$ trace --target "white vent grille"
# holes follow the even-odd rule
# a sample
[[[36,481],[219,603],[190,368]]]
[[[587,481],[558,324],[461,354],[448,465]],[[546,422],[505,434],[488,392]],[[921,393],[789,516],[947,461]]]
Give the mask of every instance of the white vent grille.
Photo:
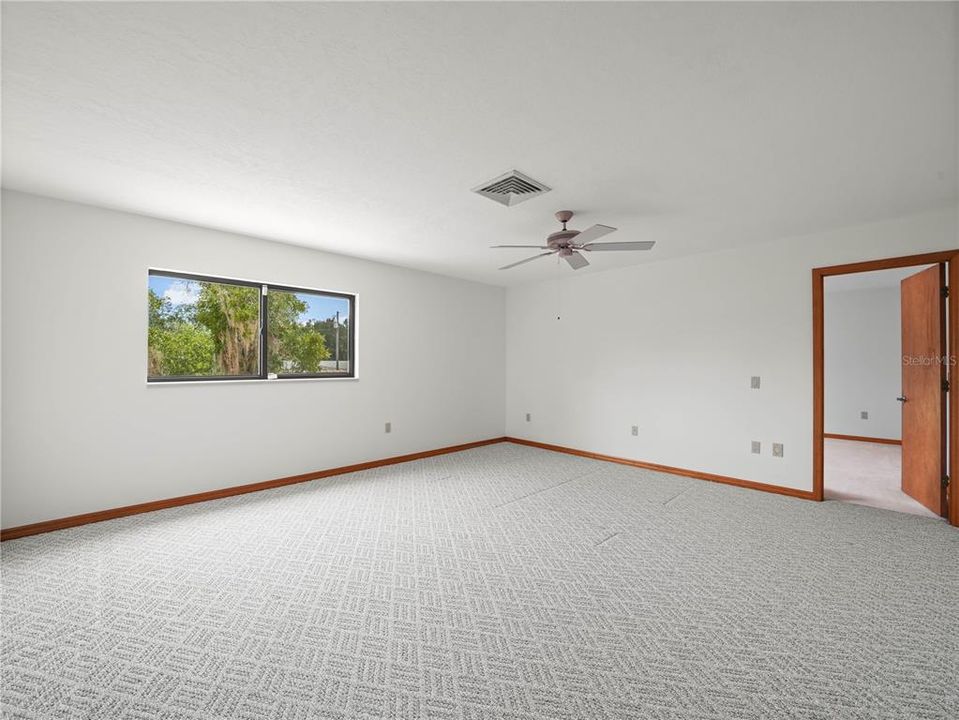
[[[549,192],[551,188],[516,170],[512,170],[473,189],[473,192],[493,200],[505,206],[512,206],[543,194]]]

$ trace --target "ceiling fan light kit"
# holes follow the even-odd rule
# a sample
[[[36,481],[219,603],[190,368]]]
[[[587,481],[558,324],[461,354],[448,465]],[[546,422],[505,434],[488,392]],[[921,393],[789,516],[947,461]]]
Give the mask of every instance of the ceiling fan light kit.
[[[506,270],[542,257],[555,255],[566,260],[574,271],[590,265],[588,261],[581,253],[596,251],[632,251],[649,250],[655,245],[655,241],[636,241],[605,243],[595,243],[598,239],[617,230],[616,228],[600,224],[596,224],[583,231],[567,229],[567,224],[575,214],[568,210],[562,210],[555,213],[555,218],[563,225],[562,229],[554,232],[547,236],[545,245],[496,245],[491,248],[519,248],[538,249],[548,251],[499,268],[501,270]]]

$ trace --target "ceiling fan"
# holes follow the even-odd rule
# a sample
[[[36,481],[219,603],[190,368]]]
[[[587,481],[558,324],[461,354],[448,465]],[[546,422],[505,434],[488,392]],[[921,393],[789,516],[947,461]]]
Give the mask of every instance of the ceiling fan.
[[[595,243],[597,239],[615,231],[616,228],[600,224],[596,224],[583,231],[568,230],[566,225],[574,215],[572,211],[564,210],[555,213],[555,217],[563,226],[562,230],[551,233],[546,239],[546,245],[496,245],[491,248],[525,248],[547,250],[545,252],[499,268],[501,270],[509,269],[542,257],[556,254],[567,261],[574,271],[590,264],[580,252],[605,251],[626,251],[649,250],[655,245],[655,241],[638,241]]]

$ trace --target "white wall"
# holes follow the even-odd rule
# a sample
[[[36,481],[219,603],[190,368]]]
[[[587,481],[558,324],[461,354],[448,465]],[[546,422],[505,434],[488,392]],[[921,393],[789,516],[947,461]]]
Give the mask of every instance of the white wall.
[[[507,298],[507,431],[510,435],[608,454],[806,490],[812,488],[812,345],[811,272],[813,267],[959,247],[955,209],[725,251],[577,276],[559,268],[555,281],[508,289]],[[772,442],[784,443],[784,458],[771,457]],[[750,440],[762,441],[762,455],[750,455]],[[748,389],[751,375],[762,377],[761,390]],[[630,425],[640,425],[639,437],[630,436]]]
[[[578,276],[561,267],[555,280],[508,290],[502,289],[230,234],[14,192],[3,192],[2,343],[3,527],[245,483],[501,435],[508,435],[801,489],[811,489],[811,267],[959,247],[955,209],[720,252]],[[150,266],[358,292],[360,380],[303,382],[148,386],[145,381],[146,271]],[[771,458],[770,443],[784,442],[785,458]],[[749,454],[752,439],[763,441],[762,456]],[[749,376],[762,376],[762,390],[749,390]],[[387,419],[395,425],[392,435],[382,433]]]
[[[263,480],[503,435],[504,406],[504,291],[499,288],[195,227],[7,191],[3,193],[2,341],[3,527]],[[149,266],[358,293],[359,380],[173,385],[146,385],[146,285]],[[393,434],[384,434],[383,422],[393,422]]]
[[[828,292],[829,277],[824,302],[824,353],[825,431],[829,433],[901,440],[901,407],[897,399],[901,389],[901,333],[900,290],[898,286]],[[860,419],[861,410],[868,412],[868,419]]]

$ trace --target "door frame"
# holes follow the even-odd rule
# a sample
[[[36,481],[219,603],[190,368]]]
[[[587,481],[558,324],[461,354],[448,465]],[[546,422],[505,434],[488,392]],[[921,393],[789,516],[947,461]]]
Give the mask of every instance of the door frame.
[[[815,268],[812,273],[813,345],[813,500],[822,501],[824,496],[824,278],[832,276],[923,265],[946,264],[947,285],[950,289],[947,305],[948,356],[954,363],[959,355],[959,268],[959,250],[936,252]],[[959,527],[959,388],[956,384],[957,368],[950,364],[947,368],[951,390],[948,394],[948,473],[951,477],[947,517],[950,524]]]

